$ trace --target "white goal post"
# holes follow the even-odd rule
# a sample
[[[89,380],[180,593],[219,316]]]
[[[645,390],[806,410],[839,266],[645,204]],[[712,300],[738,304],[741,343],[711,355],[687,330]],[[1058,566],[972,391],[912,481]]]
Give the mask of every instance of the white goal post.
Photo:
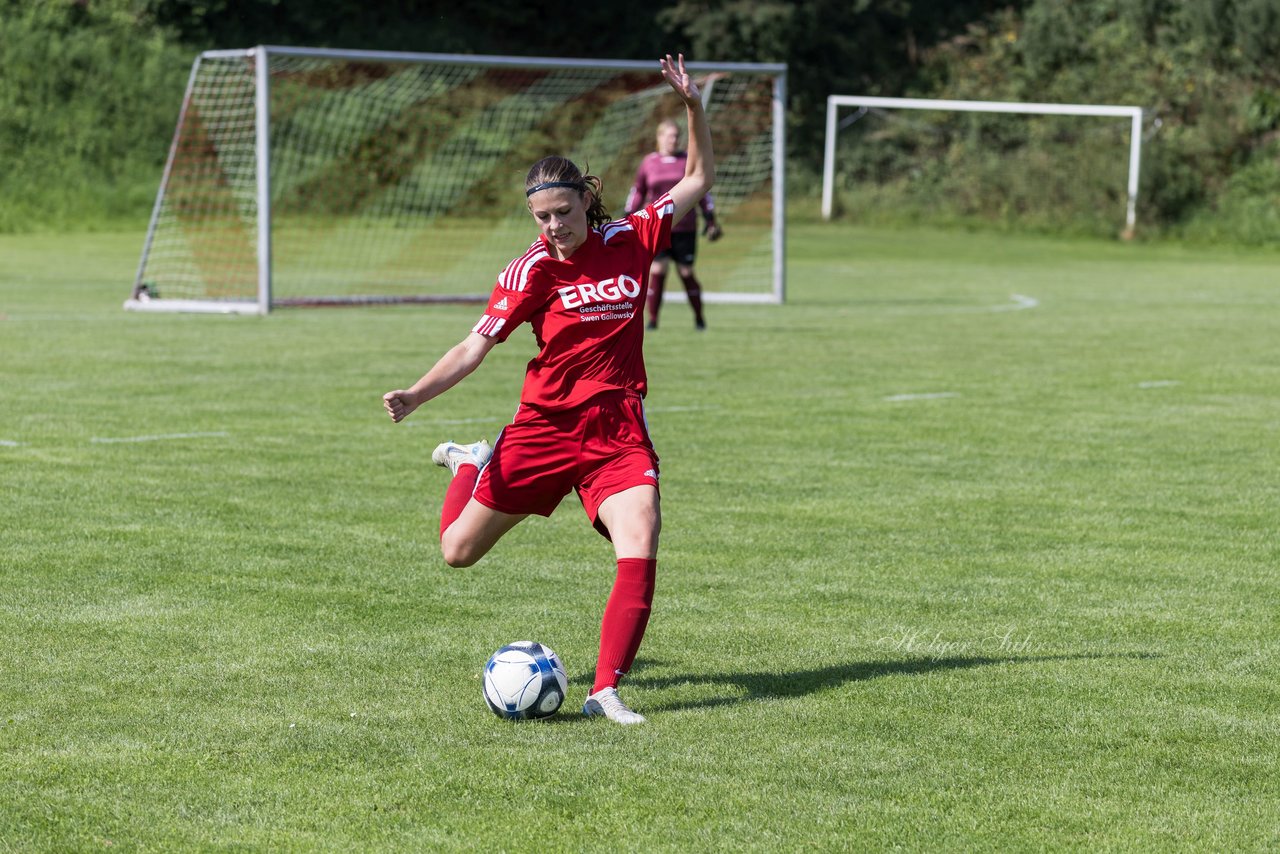
[[[840,126],[837,120],[839,107],[855,107],[865,110],[921,110],[1126,118],[1130,119],[1126,214],[1124,234],[1132,238],[1136,222],[1136,208],[1141,151],[1143,110],[1136,106],[1034,103],[830,95],[827,100],[826,127],[823,180],[822,213],[824,219],[830,219],[833,213],[837,142]]]
[[[126,310],[265,314],[280,306],[484,301],[502,269],[538,235],[521,191],[526,170],[542,156],[560,153],[603,180],[606,207],[619,217],[638,164],[653,149],[656,126],[666,118],[684,125],[684,108],[661,77],[658,62],[467,55],[260,46],[248,49],[206,51],[194,61]],[[690,62],[686,65],[702,86],[717,159],[716,208],[726,236],[699,244],[699,271],[707,301],[777,303],[784,299],[786,64]]]

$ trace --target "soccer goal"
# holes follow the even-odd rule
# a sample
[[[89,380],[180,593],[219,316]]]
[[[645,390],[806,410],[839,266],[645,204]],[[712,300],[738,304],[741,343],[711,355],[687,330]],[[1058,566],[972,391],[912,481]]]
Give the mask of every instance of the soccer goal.
[[[856,210],[891,209],[905,217],[977,217],[1062,227],[1106,218],[1108,210],[1115,210],[1115,223],[1124,209],[1124,237],[1132,237],[1135,228],[1142,135],[1142,108],[1134,106],[1031,103],[848,96],[831,95],[827,101],[822,207],[823,218],[832,218],[837,194]],[[856,108],[841,120],[840,108]]]
[[[127,309],[265,313],[278,306],[406,302],[483,301],[503,267],[538,235],[521,191],[528,167],[547,154],[563,154],[603,180],[605,203],[619,216],[640,158],[653,149],[656,124],[669,117],[684,125],[685,110],[652,62],[379,52],[259,46],[251,49],[204,52],[194,62]],[[784,141],[785,64],[688,62],[703,89],[717,160],[716,204],[726,237],[699,246],[699,270],[708,301],[781,302],[784,295]]]

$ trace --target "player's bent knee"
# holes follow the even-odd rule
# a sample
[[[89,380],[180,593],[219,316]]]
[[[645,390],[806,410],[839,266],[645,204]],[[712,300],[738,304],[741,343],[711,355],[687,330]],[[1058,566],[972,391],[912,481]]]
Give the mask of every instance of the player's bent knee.
[[[443,559],[448,566],[455,568],[464,568],[472,566],[479,561],[484,554],[483,550],[476,549],[472,543],[461,538],[455,537],[451,538],[447,530],[441,541],[441,548]]]
[[[444,552],[444,560],[447,565],[452,568],[465,568],[470,567],[478,562],[478,558],[468,555],[456,555],[449,552]]]

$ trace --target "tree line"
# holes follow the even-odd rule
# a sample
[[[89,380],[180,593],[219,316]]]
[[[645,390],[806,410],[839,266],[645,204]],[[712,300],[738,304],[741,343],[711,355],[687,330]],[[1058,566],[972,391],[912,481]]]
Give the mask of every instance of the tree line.
[[[267,0],[0,0],[0,163],[0,231],[81,226],[145,216],[153,198],[191,61],[200,50],[270,44],[484,54],[647,59],[678,49],[699,60],[788,63],[788,142],[793,198],[815,193],[822,154],[825,100],[832,93],[976,99],[1137,104],[1149,112],[1141,205],[1151,231],[1256,243],[1274,242],[1280,232],[1280,0],[708,0],[656,0],[647,4],[578,4],[570,14],[551,14],[527,0],[464,4],[417,0],[312,0],[306,4]]]

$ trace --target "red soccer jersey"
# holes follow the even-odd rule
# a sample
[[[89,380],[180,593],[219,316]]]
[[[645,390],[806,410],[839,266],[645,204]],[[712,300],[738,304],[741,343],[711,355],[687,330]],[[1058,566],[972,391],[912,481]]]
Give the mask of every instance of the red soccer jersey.
[[[665,194],[639,212],[589,231],[586,241],[565,262],[555,259],[541,234],[528,251],[510,263],[499,277],[485,313],[472,331],[504,341],[516,327],[528,320],[540,351],[528,364],[521,400],[524,404],[554,410],[576,407],[602,391],[625,388],[645,395],[648,386],[643,357],[643,314],[649,267],[655,254],[669,246],[674,202]]]
[[[629,213],[638,210],[648,202],[665,194],[684,178],[687,161],[687,152],[681,152],[674,155],[664,155],[654,152],[647,155],[638,167],[634,182],[627,199],[625,209]],[[697,231],[697,215],[692,210],[671,228],[677,233]],[[715,211],[713,196],[709,192],[698,203],[707,220],[714,219]]]

